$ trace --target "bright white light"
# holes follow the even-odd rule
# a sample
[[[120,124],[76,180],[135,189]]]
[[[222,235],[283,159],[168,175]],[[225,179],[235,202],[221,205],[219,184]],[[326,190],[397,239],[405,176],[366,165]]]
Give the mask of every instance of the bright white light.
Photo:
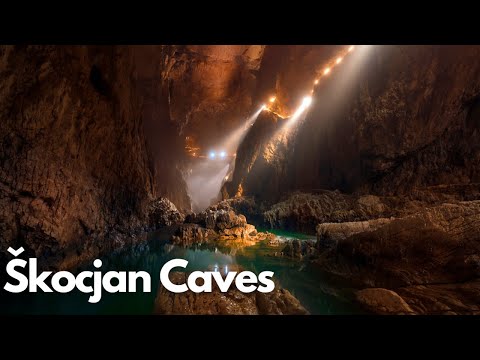
[[[210,159],[214,159],[216,155],[216,153],[212,151],[212,152],[209,153],[209,157]]]
[[[354,46],[353,45],[348,48],[348,52],[350,52],[354,50]]]
[[[302,101],[302,107],[307,107],[311,104],[312,100],[312,97],[310,96],[306,96],[308,97],[304,97]]]
[[[330,72],[331,69],[328,67],[324,70],[323,74],[326,75]]]
[[[336,64],[340,64],[342,62],[343,58],[342,57],[338,57],[336,60]]]
[[[265,110],[267,106],[265,105],[267,104],[263,104],[261,107],[261,110]]]
[[[270,97],[269,102],[273,103],[274,101],[275,103],[276,98],[277,97],[274,96]]]
[[[220,151],[220,156],[221,158],[225,158],[226,154],[225,150],[224,152],[223,150],[221,153]]]

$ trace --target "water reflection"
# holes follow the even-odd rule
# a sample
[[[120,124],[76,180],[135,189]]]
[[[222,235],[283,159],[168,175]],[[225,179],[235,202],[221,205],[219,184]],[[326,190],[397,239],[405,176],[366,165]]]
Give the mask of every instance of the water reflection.
[[[304,262],[271,256],[273,251],[264,243],[258,243],[252,246],[238,246],[233,249],[221,243],[215,246],[201,245],[191,248],[178,247],[168,243],[169,232],[157,232],[149,235],[146,241],[129,249],[116,252],[102,258],[103,263],[102,271],[148,271],[152,279],[152,293],[121,293],[111,294],[103,292],[102,300],[97,304],[88,303],[88,295],[75,290],[67,294],[38,293],[34,294],[25,293],[4,297],[5,291],[2,295],[2,306],[0,312],[5,313],[38,314],[148,314],[152,313],[159,282],[159,272],[164,263],[174,258],[181,258],[189,261],[186,269],[178,268],[174,271],[219,271],[223,273],[244,269],[259,273],[266,270],[273,271],[275,281],[295,295],[311,314],[346,314],[359,312],[349,302],[340,300],[343,296],[343,290],[327,285],[318,269]],[[81,271],[94,269],[91,265],[77,269]]]

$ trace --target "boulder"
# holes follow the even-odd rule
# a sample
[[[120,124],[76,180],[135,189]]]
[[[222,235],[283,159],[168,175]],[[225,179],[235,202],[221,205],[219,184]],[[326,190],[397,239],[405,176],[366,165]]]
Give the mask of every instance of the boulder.
[[[179,315],[278,315],[307,315],[308,312],[301,304],[288,290],[277,287],[271,293],[261,293],[257,291],[250,293],[242,293],[232,285],[228,292],[222,293],[215,284],[211,293],[195,293],[191,291],[176,294],[168,291],[161,284],[158,290],[154,308],[156,314],[168,315],[172,314]],[[188,274],[179,272],[171,272],[170,279],[173,283],[178,284],[185,283]]]
[[[334,223],[324,223],[317,225],[316,229],[318,249],[329,248],[335,248],[338,242],[358,233],[366,232],[375,230],[393,220],[393,218],[388,219],[386,218],[382,218],[365,221]]]
[[[185,219],[184,215],[178,211],[175,205],[169,200],[165,198],[159,198],[150,203],[149,220],[149,225],[154,228],[157,228],[161,226],[171,226],[175,224],[182,223]]]
[[[241,214],[237,215],[230,207],[228,202],[221,202],[221,203],[211,206],[206,210],[198,214],[193,213],[188,215],[185,220],[185,224],[181,226],[175,235],[174,241],[177,243],[191,244],[220,239],[224,240],[233,239],[255,239],[257,232],[255,226],[248,224],[245,216]],[[184,236],[185,240],[181,240]]]
[[[315,241],[307,240],[301,240],[296,239],[289,241],[287,241],[285,246],[282,251],[282,254],[285,256],[295,258],[312,257],[316,256],[317,252],[315,245]]]
[[[210,241],[210,240],[215,238],[219,235],[215,231],[202,227],[197,224],[183,224],[180,225],[172,238],[172,242],[175,244],[185,246],[190,246],[194,244],[198,244]]]
[[[369,311],[377,314],[388,315],[410,315],[415,313],[410,306],[396,292],[382,288],[368,288],[366,289],[360,290],[355,293],[357,301]]]
[[[325,252],[319,260],[324,270],[358,282],[364,287],[396,288],[415,285],[425,285],[439,283],[453,283],[469,281],[479,277],[480,271],[480,236],[478,232],[480,221],[480,201],[470,201],[451,204],[447,203],[441,205],[423,209],[417,213],[388,221],[373,231],[368,227],[366,232],[359,232],[347,237],[339,236],[345,232],[338,232],[336,248]],[[345,224],[345,228],[351,229],[351,225]]]

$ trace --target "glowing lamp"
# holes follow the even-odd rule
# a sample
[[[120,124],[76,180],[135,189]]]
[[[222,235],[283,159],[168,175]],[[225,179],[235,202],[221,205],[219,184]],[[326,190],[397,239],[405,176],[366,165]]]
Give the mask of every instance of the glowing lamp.
[[[224,152],[223,150],[221,153],[220,151],[220,156],[221,158],[225,158],[226,154],[225,150]]]
[[[342,62],[343,58],[342,57],[338,57],[336,60],[336,64],[340,64]]]
[[[275,102],[276,98],[277,97],[273,96],[271,98],[270,96],[269,102],[271,103]]]
[[[308,97],[304,97],[302,101],[302,107],[308,107],[312,102],[312,97],[310,96],[306,96]]]
[[[330,73],[331,69],[328,67],[324,70],[323,74],[326,75],[329,73]]]
[[[213,151],[209,153],[209,157],[210,159],[214,159],[216,155],[215,152],[214,153]]]
[[[319,81],[317,78],[314,82],[315,86],[316,85],[320,82]]]

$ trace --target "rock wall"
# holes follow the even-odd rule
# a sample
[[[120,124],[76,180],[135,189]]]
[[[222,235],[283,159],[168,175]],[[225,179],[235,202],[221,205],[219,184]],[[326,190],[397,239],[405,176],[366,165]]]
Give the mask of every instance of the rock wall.
[[[478,181],[479,164],[478,129],[479,124],[480,66],[477,60],[480,53],[480,46],[372,46],[360,54],[352,55],[351,62],[331,74],[330,82],[320,89],[304,126],[299,131],[293,157],[304,161],[293,163],[294,175],[291,187],[298,188],[320,187],[337,188],[345,191],[360,190],[384,194],[407,193],[413,188],[444,184],[466,184]]]
[[[252,107],[253,95],[256,85],[256,75],[259,68],[264,50],[264,45],[172,45],[163,47],[163,61],[161,75],[166,85],[171,120],[178,125],[183,136],[189,135],[194,136],[198,145],[207,150],[211,147],[215,148],[219,140],[238,126],[247,118]]]
[[[259,173],[249,171],[257,166],[253,164],[247,169],[237,167],[234,176],[247,182],[252,177],[252,186],[243,195],[278,194],[276,199],[265,196],[266,200],[279,201],[282,194],[295,190],[310,192],[319,189],[338,189],[345,192],[357,191],[386,195],[409,193],[414,189],[445,184],[469,184],[479,181],[479,130],[480,66],[477,61],[480,51],[480,46],[371,46],[357,50],[316,87],[312,105],[305,119],[297,129],[287,153],[283,148],[270,149],[270,163],[281,162],[268,172],[269,181],[255,183]],[[290,62],[276,68],[277,78],[287,79],[295,62],[299,74],[312,73],[314,68],[307,52],[284,50],[291,55]],[[299,94],[307,85],[299,85],[287,80],[277,80],[277,93]],[[246,150],[237,154],[239,163],[258,162],[258,167],[264,168],[265,157],[254,157]],[[264,152],[269,151],[263,138],[259,142]],[[263,136],[273,136],[273,131]]]
[[[146,46],[132,46],[135,60],[136,91],[142,103],[142,112],[145,134],[152,164],[150,168],[154,169],[155,189],[157,194],[170,200],[181,210],[191,210],[191,202],[186,190],[186,186],[183,176],[186,161],[184,147],[184,137],[180,134],[182,126],[171,117],[171,106],[168,91],[168,80],[162,75],[165,70],[166,65],[163,60],[167,56],[168,46],[157,45],[155,46],[150,45]]]
[[[92,257],[124,242],[123,235],[147,226],[151,202],[156,195],[155,164],[149,159],[142,121],[144,93],[138,91],[138,48],[125,46],[0,46],[0,244],[3,256],[8,246],[23,246],[29,255],[38,257],[41,263],[59,267],[67,267]],[[176,181],[173,186],[181,187]]]

